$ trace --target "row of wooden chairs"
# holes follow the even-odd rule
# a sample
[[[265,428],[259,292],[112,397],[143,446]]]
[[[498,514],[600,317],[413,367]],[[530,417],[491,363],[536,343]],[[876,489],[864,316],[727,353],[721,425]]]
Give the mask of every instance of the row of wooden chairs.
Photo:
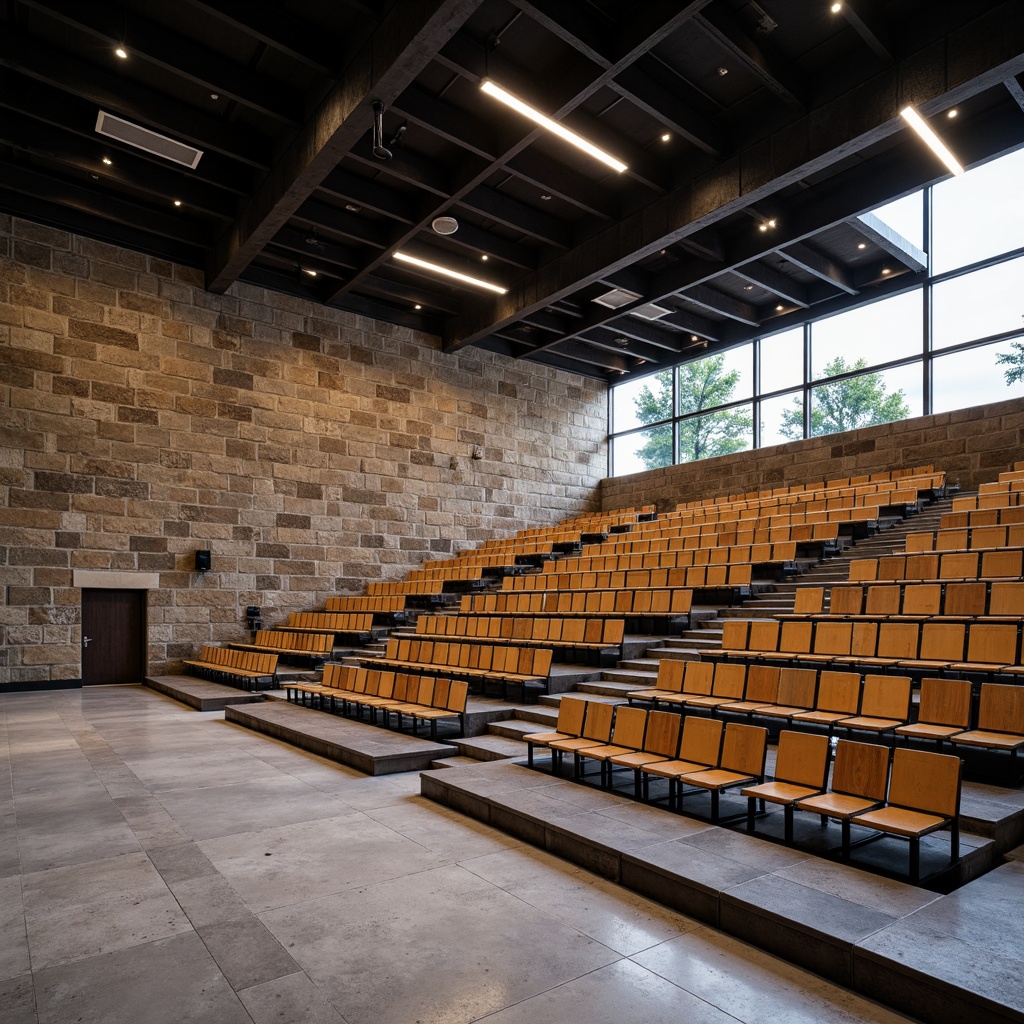
[[[397,613],[405,610],[405,595],[383,596],[351,595],[353,596],[339,596],[327,598],[325,605],[328,612],[346,612]]]
[[[334,641],[333,632],[296,632],[284,630],[258,630],[252,643],[230,643],[231,648],[238,650],[273,653],[284,659],[310,660],[314,663],[324,661],[330,657],[333,649]]]
[[[442,594],[445,580],[439,579],[412,581],[403,580],[391,581],[372,581],[367,584],[367,596],[429,595]]]
[[[782,731],[774,778],[765,782],[766,728],[699,717],[682,719],[667,712],[609,705],[567,697],[562,699],[555,731],[527,735],[528,759],[532,766],[534,747],[550,750],[552,772],[558,771],[565,753],[573,753],[575,778],[582,778],[588,759],[600,765],[601,784],[610,789],[615,768],[632,770],[635,797],[649,799],[651,777],[669,781],[669,807],[682,809],[687,790],[711,793],[711,821],[720,821],[720,794],[738,788],[747,799],[747,828],[753,832],[757,805],[772,803],[784,807],[786,843],[793,843],[793,810],[820,814],[823,827],[831,817],[841,821],[841,851],[844,858],[850,857],[852,824],[910,840],[910,880],[919,880],[919,839],[941,829],[950,829],[950,863],[959,859],[960,759],[947,755],[899,747],[891,757],[888,746],[838,740],[832,782],[828,785],[830,744],[827,736]]]
[[[839,524],[835,522],[778,525],[768,518],[729,523],[711,523],[678,526],[658,520],[651,524],[652,528],[614,535],[599,544],[587,546],[589,554],[640,554],[658,551],[677,551],[705,547],[726,547],[768,543],[777,544],[792,542],[800,543],[837,541],[839,536]]]
[[[567,589],[544,591],[504,591],[499,593],[463,596],[460,611],[466,614],[538,615],[613,617],[688,617],[692,607],[693,591],[686,588],[659,588],[602,590]]]
[[[395,716],[398,730],[402,728],[404,716],[411,720],[415,736],[420,722],[429,722],[431,739],[437,741],[437,722],[454,718],[459,722],[459,735],[464,737],[468,681],[329,663],[325,666],[321,683],[289,681],[285,684],[287,700],[305,704],[308,699],[324,710],[339,711],[347,715],[354,713],[361,718],[364,711],[368,711],[370,724],[378,724],[378,712],[386,728],[391,726],[391,717]]]
[[[615,571],[749,563],[755,565],[792,563],[797,557],[797,546],[795,540],[779,543],[748,544],[727,546],[695,547],[655,552],[631,552],[576,556],[545,563],[544,572],[564,572]]]
[[[936,553],[918,553],[896,554],[876,558],[852,559],[850,563],[849,582],[899,581],[904,580],[941,580],[1020,579],[1024,574],[1024,548],[1008,548],[995,550]]]
[[[452,637],[475,638],[560,647],[596,648],[621,647],[624,637],[625,621],[621,618],[494,616],[468,614],[420,616],[416,624],[416,634],[421,637]]]
[[[781,485],[761,490],[730,494],[725,496],[699,499],[680,504],[679,508],[697,508],[712,504],[781,497],[861,486],[867,484],[900,481],[906,482],[910,478],[927,478],[933,482],[929,486],[944,487],[945,472],[936,473],[933,465],[883,471],[815,482]]]
[[[714,565],[681,567],[665,569],[594,570],[593,587],[587,586],[591,581],[590,573],[568,572],[548,572],[504,578],[501,589],[508,591],[550,590],[575,590],[581,585],[588,589],[613,591],[687,587],[692,588],[745,588],[750,586],[753,576],[753,566],[749,562],[727,565]]]
[[[1020,491],[1002,492],[982,493],[954,498],[952,506],[952,513],[969,512],[975,510],[991,509],[1024,505],[1024,492]]]
[[[1024,670],[1020,660],[1020,629],[1017,623],[997,622],[903,621],[887,619],[788,619],[784,621],[731,619],[724,624],[722,657],[731,658],[908,670],[917,673],[971,673],[1020,677]]]
[[[794,613],[780,618],[818,617],[909,618],[945,618],[971,620],[980,618],[1018,620],[1024,618],[1024,581],[979,581],[975,582],[866,584],[832,586],[828,612],[823,611],[824,588],[806,587],[797,589]]]
[[[946,528],[931,532],[911,533],[906,536],[906,552],[928,552],[965,551],[1002,548],[1024,548],[1024,523],[966,527],[958,529]]]
[[[981,508],[968,511],[951,512],[945,513],[940,517],[940,528],[944,530],[949,529],[960,529],[972,527],[1006,525],[1012,525],[1024,523],[1024,505],[987,508]]]
[[[313,632],[322,632],[334,634],[369,634],[373,625],[373,612],[349,612],[293,612],[289,614],[286,628],[290,630]]]
[[[262,681],[271,686],[275,677],[279,659],[277,654],[240,650],[212,645],[203,645],[198,659],[184,659],[184,665],[191,673],[210,680],[251,689],[257,688]]]
[[[390,638],[384,657],[367,660],[363,665],[369,668],[378,667],[427,675],[451,676],[477,682],[486,690],[486,684],[498,684],[505,693],[511,688],[518,688],[524,692],[531,686],[546,688],[552,662],[552,650],[548,648],[479,643]]]

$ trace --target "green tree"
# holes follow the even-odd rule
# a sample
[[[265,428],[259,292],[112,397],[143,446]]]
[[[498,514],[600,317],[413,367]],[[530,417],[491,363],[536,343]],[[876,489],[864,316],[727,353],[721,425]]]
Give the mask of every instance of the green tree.
[[[681,420],[679,424],[679,461],[685,462],[732,453],[747,448],[750,442],[751,418],[747,412],[723,410]],[[679,414],[685,415],[729,403],[739,378],[739,371],[724,372],[725,355],[718,355],[686,363],[678,368]],[[672,371],[663,371],[652,378],[657,390],[646,384],[634,399],[639,420],[643,423],[657,423],[672,416]],[[661,423],[648,431],[646,443],[636,452],[649,469],[673,464],[672,423]]]
[[[996,354],[996,364],[1008,367],[1004,371],[1005,385],[1010,386],[1024,379],[1024,345],[1019,341],[1012,341],[1011,346],[1011,351],[1007,353]]]
[[[910,411],[901,388],[888,394],[881,373],[871,373],[823,384],[813,389],[810,434],[816,436],[848,431],[907,418]],[[791,407],[784,410],[779,432],[789,438],[798,439],[803,437],[803,401],[797,398]],[[825,377],[831,377],[863,369],[867,361],[862,357],[848,365],[840,355],[825,366]]]

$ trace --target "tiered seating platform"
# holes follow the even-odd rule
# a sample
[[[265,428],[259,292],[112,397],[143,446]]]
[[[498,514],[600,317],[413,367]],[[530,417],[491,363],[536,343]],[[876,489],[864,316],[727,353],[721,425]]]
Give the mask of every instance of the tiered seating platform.
[[[193,676],[180,675],[148,676],[144,681],[144,685],[199,711],[223,711],[227,705],[259,703],[266,699],[263,693],[245,691],[229,685],[207,681]]]
[[[733,830],[678,815],[520,765],[501,763],[428,772],[421,775],[421,792],[426,797],[514,835],[801,966],[926,1021],[1005,1024],[1024,1015],[1024,863],[1011,861],[978,878],[997,845],[965,834],[962,849],[966,884],[950,895],[942,895]],[[948,844],[942,839],[922,844],[922,867],[948,859]],[[906,852],[900,845],[872,844],[879,857],[889,851],[902,865]],[[984,807],[973,806],[965,788],[964,828],[974,833],[971,815]],[[998,933],[990,927],[995,906],[1001,923]],[[1019,806],[1007,815],[1019,820],[1024,814]],[[804,827],[819,828],[815,818]]]

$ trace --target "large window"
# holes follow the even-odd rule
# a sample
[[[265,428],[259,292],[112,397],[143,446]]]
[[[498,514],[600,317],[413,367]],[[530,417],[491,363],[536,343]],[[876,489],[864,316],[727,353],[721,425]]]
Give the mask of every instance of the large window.
[[[611,475],[620,475],[724,454],[1024,396],[1024,192],[1017,186],[1024,173],[1024,149],[999,160],[873,211],[875,215],[922,251],[931,250],[925,284],[914,282],[903,292],[813,320],[611,389]]]

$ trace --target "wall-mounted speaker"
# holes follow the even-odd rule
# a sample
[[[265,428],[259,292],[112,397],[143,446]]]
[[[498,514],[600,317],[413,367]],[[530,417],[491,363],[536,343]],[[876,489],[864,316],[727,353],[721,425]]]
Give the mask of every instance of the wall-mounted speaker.
[[[211,550],[197,550],[195,553],[195,570],[199,572],[205,572],[211,570]]]

